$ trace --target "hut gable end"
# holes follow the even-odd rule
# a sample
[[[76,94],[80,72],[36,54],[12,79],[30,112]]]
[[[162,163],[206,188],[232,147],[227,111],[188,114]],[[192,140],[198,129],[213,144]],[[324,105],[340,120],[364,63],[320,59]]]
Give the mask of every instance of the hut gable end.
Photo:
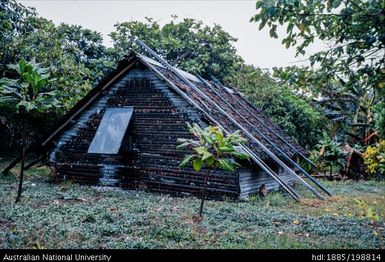
[[[75,123],[62,131],[53,150],[50,155],[50,162],[59,177],[86,184],[94,184],[132,188],[144,187],[152,191],[182,195],[199,194],[201,186],[203,188],[202,174],[195,172],[191,169],[182,170],[178,167],[186,152],[176,150],[177,138],[190,136],[185,122],[195,122],[205,126],[200,113],[166,85],[166,83],[147,68],[139,65],[128,71],[76,118],[71,122]],[[134,107],[134,112],[127,133],[135,150],[128,153],[122,152],[118,154],[89,154],[88,150],[107,108],[121,108],[123,107]],[[212,196],[224,197],[222,196],[235,197],[238,193],[237,178],[236,174],[224,174],[216,170],[213,174],[213,185],[211,189]]]

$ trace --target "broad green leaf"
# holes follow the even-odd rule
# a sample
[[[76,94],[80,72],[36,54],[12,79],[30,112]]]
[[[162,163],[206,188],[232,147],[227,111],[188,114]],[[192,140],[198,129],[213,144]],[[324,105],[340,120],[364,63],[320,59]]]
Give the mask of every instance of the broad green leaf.
[[[213,141],[209,133],[203,132],[201,134],[205,141],[210,144],[213,144]]]
[[[219,132],[218,132],[215,134],[217,143],[219,146],[223,146],[224,142],[224,138],[223,133]]]
[[[218,161],[219,163],[219,167],[224,170],[227,171],[231,171],[231,172],[235,171],[235,166],[230,160],[226,159],[220,159]]]
[[[210,166],[210,168],[214,166],[216,161],[214,157],[212,156],[208,158],[205,160],[205,164],[206,163],[209,168]]]
[[[197,158],[193,160],[193,164],[191,165],[193,165],[193,169],[196,171],[200,171],[203,165],[203,163],[202,159],[198,158]]]
[[[304,33],[305,29],[305,24],[304,23],[300,23],[298,26],[299,29],[301,33]]]
[[[187,155],[179,165],[179,167],[184,167],[196,156],[192,155]]]
[[[209,152],[207,152],[203,154],[202,160],[204,161],[213,156],[213,154]]]
[[[228,153],[232,155],[236,158],[242,160],[249,159],[250,156],[248,154],[242,153],[235,151],[233,152]]]
[[[234,151],[234,148],[232,147],[219,147],[219,149],[223,152],[230,152]]]
[[[178,149],[184,149],[189,146],[190,146],[190,143],[189,142],[185,142],[181,144],[176,147]]]
[[[197,147],[193,149],[195,152],[201,155],[203,155],[209,152],[208,151],[204,146],[203,146],[199,146],[201,147]]]

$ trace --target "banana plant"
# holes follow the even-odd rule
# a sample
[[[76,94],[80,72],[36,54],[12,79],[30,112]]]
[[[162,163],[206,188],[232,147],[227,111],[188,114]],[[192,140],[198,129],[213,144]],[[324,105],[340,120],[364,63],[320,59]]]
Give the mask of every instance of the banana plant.
[[[26,147],[26,120],[30,113],[34,111],[43,113],[52,108],[61,106],[56,98],[57,94],[56,90],[49,90],[50,84],[53,80],[49,76],[47,68],[43,68],[33,60],[30,63],[24,60],[20,60],[17,64],[8,65],[8,68],[17,72],[17,79],[4,78],[0,79],[0,102],[6,102],[15,105],[15,109],[18,113],[21,121],[21,127],[22,131],[21,138],[21,161],[20,176],[16,202],[19,202],[21,198],[24,170]]]
[[[194,137],[190,139],[180,138],[177,140],[179,144],[176,149],[192,150],[192,154],[187,154],[179,166],[182,168],[191,163],[194,170],[199,172],[202,168],[206,169],[200,207],[199,210],[199,219],[202,219],[204,203],[206,196],[207,186],[209,178],[210,172],[213,169],[221,169],[225,171],[233,172],[242,165],[236,160],[244,160],[249,158],[249,155],[239,149],[239,145],[244,144],[248,141],[242,137],[239,130],[226,136],[218,126],[209,126],[203,129],[197,124],[190,125],[192,124],[187,123],[189,131]]]
[[[323,138],[316,147],[320,150],[315,157],[316,162],[320,163],[324,168],[329,167],[330,169],[330,178],[332,178],[333,166],[338,166],[341,170],[346,164],[346,159],[347,155],[342,149],[342,144],[329,136],[325,131],[323,134]]]

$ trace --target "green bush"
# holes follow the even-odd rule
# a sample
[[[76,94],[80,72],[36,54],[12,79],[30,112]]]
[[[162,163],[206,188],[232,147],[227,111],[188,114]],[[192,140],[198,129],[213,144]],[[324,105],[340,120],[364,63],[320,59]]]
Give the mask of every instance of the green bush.
[[[385,102],[383,101],[379,103],[378,103],[374,106],[373,111],[374,120],[375,128],[377,132],[382,139],[385,139]]]
[[[341,148],[341,143],[336,141],[335,139],[331,139],[324,131],[323,137],[317,145],[316,148],[319,151],[312,151],[312,160],[316,162],[321,170],[327,171],[325,169],[329,168],[331,174],[333,171],[333,167],[337,167],[340,171],[345,166],[346,162],[346,155]]]
[[[380,142],[375,145],[377,146],[368,146],[364,154],[364,162],[366,166],[367,172],[371,175],[377,178],[385,177],[385,140],[381,140]]]

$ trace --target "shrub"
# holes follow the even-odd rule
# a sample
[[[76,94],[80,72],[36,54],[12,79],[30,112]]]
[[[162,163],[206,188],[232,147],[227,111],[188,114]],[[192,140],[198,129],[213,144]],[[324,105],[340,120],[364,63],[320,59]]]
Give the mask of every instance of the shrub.
[[[373,114],[375,126],[375,128],[381,138],[385,139],[385,101],[383,101],[381,102],[376,104],[373,109]]]
[[[385,140],[379,140],[381,141],[375,145],[377,146],[368,146],[365,152],[364,153],[364,161],[366,168],[366,169],[369,174],[378,178],[384,177],[385,175]]]
[[[312,157],[313,160],[318,163],[319,167],[324,171],[328,166],[330,169],[330,173],[332,173],[332,168],[337,167],[341,170],[345,166],[346,160],[346,155],[343,151],[341,147],[341,143],[338,142],[330,138],[324,131],[323,135],[323,139],[318,143],[316,147],[319,151],[317,152],[313,152]]]

